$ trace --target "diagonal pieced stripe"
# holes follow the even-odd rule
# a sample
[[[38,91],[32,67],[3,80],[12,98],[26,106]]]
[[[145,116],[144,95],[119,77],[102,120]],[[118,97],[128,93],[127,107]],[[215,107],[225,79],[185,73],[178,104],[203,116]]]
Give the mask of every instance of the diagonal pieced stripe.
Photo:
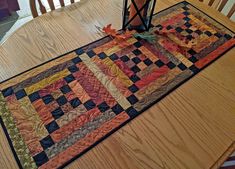
[[[209,16],[208,16],[204,14],[196,8],[189,4],[187,7],[189,8],[188,12],[193,16],[199,20],[201,20],[198,18],[204,18],[203,21],[203,23],[212,28],[216,30],[217,32],[219,29],[219,32],[224,32],[229,34],[233,36],[235,35],[232,31],[228,29],[218,22]]]
[[[12,116],[11,112],[8,107],[5,100],[4,99],[3,95],[0,92],[0,114],[5,126],[8,131],[9,136],[14,147],[15,147],[15,151],[22,165],[25,169],[36,169],[37,167],[30,153],[26,143],[20,132],[20,130],[17,126],[15,122],[15,120]]]
[[[123,49],[118,45],[117,46],[117,42],[114,41],[116,40],[113,40],[100,47],[95,48],[94,51],[97,55],[98,54],[102,52],[103,52],[107,55],[109,56],[115,53],[120,51],[121,50]],[[132,38],[128,38],[130,39],[126,40],[126,44],[127,43],[130,45],[138,41],[136,40],[138,39]]]
[[[109,56],[115,53],[121,52],[119,51],[122,50],[122,47],[121,47],[117,45],[113,47],[112,47],[105,51],[105,54]],[[129,38],[126,42],[130,45],[138,41],[134,38]]]
[[[129,108],[131,106],[126,97],[124,97],[116,87],[109,79],[98,67],[89,57],[87,54],[84,54],[79,57],[82,59],[82,60],[86,65],[94,74],[95,76],[103,85],[116,100],[121,106],[125,109]]]
[[[143,77],[148,75],[150,73],[159,68],[154,64],[153,64],[147,67],[143,70],[141,71],[136,73],[139,78],[143,78]]]
[[[143,40],[138,41],[140,42],[142,46],[138,49],[143,53],[150,53],[150,54],[152,53],[159,61],[159,59],[166,64],[170,61],[169,60],[165,55],[164,57],[163,53],[158,49],[162,47],[159,45],[160,46],[159,48],[155,48],[155,45],[153,44],[150,45],[150,44]],[[145,50],[146,48],[146,51],[143,51]],[[148,49],[149,52],[147,52]],[[148,56],[146,54],[144,55]]]
[[[162,46],[165,50],[168,50],[166,51],[170,53],[170,55],[168,56],[173,56],[174,59],[170,59],[172,58],[168,57],[173,63],[177,65],[181,62],[188,67],[191,67],[189,66],[193,65],[193,63],[189,61],[186,57],[186,56],[183,55],[175,49],[172,49],[172,46],[176,46],[175,45],[173,42],[164,40],[165,39],[159,39],[158,42],[158,44]],[[176,59],[179,61],[175,62],[175,60]]]
[[[45,150],[46,154],[47,154],[48,158],[52,158],[72,145],[84,137],[89,133],[98,128],[107,121],[110,120],[115,117],[115,113],[111,110],[107,110],[109,111],[104,112],[94,119],[93,120],[86,123],[78,130],[74,132],[70,135],[59,142],[55,144],[51,147]]]
[[[138,48],[143,54],[153,62],[155,62],[160,59],[150,51],[150,50],[143,46],[142,46]]]
[[[154,81],[160,77],[164,75],[168,72],[169,72],[170,69],[166,66],[164,66],[158,69],[156,69],[152,72],[143,77],[142,79],[135,83],[135,84],[138,88],[142,88],[149,85],[150,83]]]
[[[204,49],[205,48],[209,48],[207,47],[211,46],[211,44],[216,42],[218,39],[218,37],[214,36],[212,36],[208,37],[207,35],[203,34],[199,35],[197,38],[196,37],[194,41],[197,42],[197,45],[192,47],[192,49],[198,53]]]
[[[74,81],[68,84],[75,95],[76,96],[77,96],[82,103],[84,103],[89,100],[91,99],[82,86],[76,81]]]
[[[130,81],[128,77],[127,76],[123,76],[126,78],[124,79],[122,75],[121,76],[122,71],[117,68],[118,69],[113,69],[111,65],[109,66],[105,65],[104,60],[102,60],[97,57],[93,57],[92,59],[97,65],[107,76],[120,91],[125,97],[127,97],[131,95],[131,93],[128,89],[128,87],[131,85],[126,85],[125,83],[125,79],[126,80]],[[124,73],[123,75],[125,75]]]
[[[26,88],[25,89],[25,90],[28,95],[43,88],[48,85],[53,83],[70,74],[71,73],[67,70],[69,69],[65,69],[57,73],[52,75],[49,77],[42,80],[37,83],[30,86]]]
[[[157,50],[159,50],[160,53],[170,61],[176,65],[180,64],[180,60],[177,58],[173,56],[175,55],[173,55],[167,50],[157,42],[154,44],[154,45]]]
[[[184,4],[178,4],[180,5],[170,8],[172,9],[166,10],[156,14],[156,17],[152,20],[152,24],[156,25],[161,24],[161,23],[169,18],[170,18],[183,12],[184,12],[184,9],[183,9],[179,7],[184,7]]]
[[[166,26],[167,25],[171,25],[172,24],[172,20],[174,20],[174,23],[175,21],[178,25],[182,25],[186,22],[183,18],[186,16],[182,13],[181,13],[171,16],[171,19],[167,19],[162,22],[161,21],[161,25]]]
[[[156,100],[160,98],[164,95],[171,90],[180,83],[191,76],[192,76],[193,73],[189,70],[185,70],[185,71],[176,76],[175,78],[170,80],[166,83],[153,92],[147,95],[141,100],[136,103],[133,107],[138,111],[139,111],[143,110],[146,106],[151,104]]]
[[[31,155],[33,156],[43,150],[40,143],[39,142],[40,138],[37,134],[34,127],[34,121],[31,119],[35,118],[27,111],[29,110],[25,110],[24,106],[22,107],[21,103],[14,97],[16,96],[11,96],[6,98],[8,108],[11,113],[11,116],[15,119],[15,123],[16,127],[20,130],[21,135],[28,147]]]
[[[67,53],[66,57],[60,57],[57,59],[50,62],[44,64],[31,70],[24,73],[3,83],[0,84],[0,88],[2,89],[7,88],[11,86],[14,88],[16,88],[15,91],[19,90],[22,87],[24,87],[24,88],[38,82],[46,77],[49,77],[56,72],[57,67],[58,65],[58,72],[64,69],[65,67],[66,66],[61,66],[64,67],[60,69],[60,64],[65,64],[71,65],[71,59],[75,58],[78,55],[74,52],[72,52],[68,54]],[[25,83],[26,81],[27,85],[25,86],[24,85],[18,88],[18,84],[20,85],[19,81],[20,82]],[[55,71],[54,73],[50,73],[48,72],[52,70],[50,68]],[[37,77],[37,75],[41,76],[42,77]],[[27,83],[30,82],[32,83]],[[32,81],[32,77],[33,79]],[[28,78],[28,82],[27,80]]]
[[[45,71],[40,73],[37,75],[27,79],[18,84],[17,84],[14,86],[13,87],[14,91],[16,92],[20,90],[28,87],[34,84],[35,84],[40,81],[51,76],[52,75],[61,71],[73,65],[72,61],[71,60],[66,62],[65,62],[58,65],[54,66],[51,68]]]
[[[177,68],[175,68],[171,70],[166,74],[165,74],[162,76],[161,76],[152,82],[148,85],[136,92],[135,95],[139,100],[141,100],[147,96],[155,91],[169,81],[173,79],[179,74],[182,72],[179,68],[175,67]]]
[[[38,91],[38,92],[41,98],[42,97],[43,97],[52,93],[55,91],[59,90],[60,88],[67,84],[65,80],[63,79],[64,78],[60,79],[51,84],[47,85],[43,88]]]
[[[44,137],[48,135],[48,133],[45,127],[43,122],[40,118],[34,107],[31,103],[31,102],[28,97],[25,97],[19,100],[20,106],[23,111],[22,110],[21,115],[25,115],[26,118],[27,116],[27,123],[31,122],[33,124],[33,128],[32,132],[36,132],[35,133],[39,138],[39,139]]]
[[[215,32],[216,34],[216,30],[213,28],[207,25],[200,20],[196,17],[195,16],[190,14],[191,15],[188,15],[189,18],[193,20],[193,21],[197,23],[197,25],[202,26],[205,30],[209,31],[214,34]]]
[[[65,125],[69,123],[80,115],[87,112],[86,107],[85,109],[84,105],[81,105],[76,108],[63,115],[61,118],[57,119],[56,120],[56,121],[59,126],[59,127],[63,127]]]
[[[82,138],[77,141],[71,146],[69,147],[65,150],[57,154],[52,158],[50,158],[48,162],[41,167],[45,169],[50,168],[57,168],[59,167],[61,163],[65,163],[73,157],[74,157],[78,154],[82,153],[83,152],[92,145],[96,142],[103,138],[105,135],[109,133],[114,129],[118,127],[128,120],[129,118],[128,114],[124,112],[121,113],[113,117],[112,119],[105,122],[99,127],[96,129],[90,132]]]
[[[84,125],[89,122],[93,120],[101,114],[102,114],[98,108],[95,108],[90,110],[85,113],[78,116],[68,123],[50,134],[50,135],[54,142],[59,142],[70,135],[74,132],[81,128]]]
[[[97,78],[91,70],[82,62],[76,65],[79,67],[80,71],[77,72],[73,74],[76,79],[85,91],[86,94],[88,94],[92,101],[97,105],[98,105],[105,101],[105,102],[111,106],[113,106],[116,104],[116,100],[113,97],[102,84]]]
[[[102,63],[108,67],[109,67],[110,72],[124,83],[126,87],[128,87],[132,85],[133,83],[123,71],[109,58],[106,58],[102,60]]]
[[[219,39],[213,43],[209,46],[205,48],[198,53],[194,55],[197,59],[201,59],[205,57],[209,54],[215,50],[220,46],[224,44],[227,40],[227,39],[223,37]]]
[[[222,53],[235,45],[235,39],[229,39],[231,40],[227,41],[210,53],[209,54],[205,56],[201,59],[195,63],[195,66],[198,68],[202,68],[213,60],[220,56]]]
[[[131,45],[126,47],[115,53],[119,58],[130,53],[136,49],[136,47],[135,46],[131,44]]]

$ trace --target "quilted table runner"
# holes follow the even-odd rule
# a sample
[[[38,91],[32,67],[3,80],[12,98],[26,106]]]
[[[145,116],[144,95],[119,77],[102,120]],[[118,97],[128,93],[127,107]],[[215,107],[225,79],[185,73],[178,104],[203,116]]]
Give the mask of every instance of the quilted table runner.
[[[108,36],[56,58],[7,80],[0,84],[0,121],[15,157],[20,168],[29,169],[39,168],[44,169],[62,168],[79,157],[122,126],[143,112],[181,84],[196,74],[235,45],[234,33],[230,30],[187,2],[182,2],[158,13],[153,18],[153,27],[150,32],[144,32],[140,34],[135,32],[123,42],[119,43],[116,39]]]

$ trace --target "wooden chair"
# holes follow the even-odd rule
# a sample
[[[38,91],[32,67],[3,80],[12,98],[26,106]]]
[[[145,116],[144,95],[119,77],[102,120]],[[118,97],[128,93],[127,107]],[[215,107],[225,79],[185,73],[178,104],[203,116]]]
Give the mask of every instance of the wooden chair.
[[[215,8],[216,9],[220,12],[222,11],[229,0],[209,0],[208,5]],[[235,12],[235,1],[232,6],[227,15],[228,18],[232,18],[231,17]],[[200,0],[198,1],[204,2],[204,0]]]
[[[30,0],[30,6],[32,14],[34,18],[38,16],[38,12],[36,6],[36,1],[38,2],[39,6],[39,8],[42,14],[47,13],[47,11],[45,7],[42,3],[41,0]],[[51,10],[55,10],[55,6],[53,0],[47,0],[48,3]],[[66,6],[65,5],[64,0],[59,0],[61,8],[62,7]],[[74,0],[70,0],[71,4],[75,2]]]

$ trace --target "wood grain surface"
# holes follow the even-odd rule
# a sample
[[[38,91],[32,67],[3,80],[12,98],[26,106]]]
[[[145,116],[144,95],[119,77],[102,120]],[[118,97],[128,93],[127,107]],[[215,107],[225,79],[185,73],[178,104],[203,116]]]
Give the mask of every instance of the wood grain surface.
[[[222,162],[221,157],[228,156],[235,139],[235,49],[232,49],[214,63],[170,94],[161,101],[122,128],[90,151],[66,167],[72,169],[202,169],[217,168]],[[111,22],[116,29],[121,28],[122,8],[122,0],[82,0],[82,1],[61,9],[59,9],[36,18],[19,29],[0,47],[0,80],[6,79],[28,69],[59,55],[63,54],[104,36],[96,29],[95,25],[102,27]],[[17,165],[12,154],[2,129],[0,127],[0,168],[9,169],[16,169]],[[234,31],[235,31],[235,23],[231,21],[217,11],[210,8],[198,1],[190,0],[188,1],[201,9],[208,14]],[[175,4],[179,0],[159,0],[156,7],[156,12]]]

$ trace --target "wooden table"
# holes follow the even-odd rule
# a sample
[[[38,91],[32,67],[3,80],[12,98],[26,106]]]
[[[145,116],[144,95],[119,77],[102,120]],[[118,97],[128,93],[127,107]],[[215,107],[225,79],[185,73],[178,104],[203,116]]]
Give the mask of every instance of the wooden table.
[[[157,169],[161,168],[176,169],[202,169],[217,168],[223,159],[235,149],[235,56],[235,49],[232,49],[220,59],[169,95],[161,101],[87,153],[66,168],[81,169]],[[122,4],[122,0],[84,0],[73,5],[47,14],[39,17],[28,23],[14,33],[0,48],[0,80],[3,80],[57,56],[72,50],[104,36],[98,32],[94,25],[101,27],[111,22],[116,29],[121,28]],[[0,128],[0,168],[9,169],[18,168],[2,130]],[[234,31],[235,31],[235,24],[223,15],[194,0],[190,0],[190,2],[221,22]],[[166,8],[178,2],[177,0],[159,0],[156,11]]]

